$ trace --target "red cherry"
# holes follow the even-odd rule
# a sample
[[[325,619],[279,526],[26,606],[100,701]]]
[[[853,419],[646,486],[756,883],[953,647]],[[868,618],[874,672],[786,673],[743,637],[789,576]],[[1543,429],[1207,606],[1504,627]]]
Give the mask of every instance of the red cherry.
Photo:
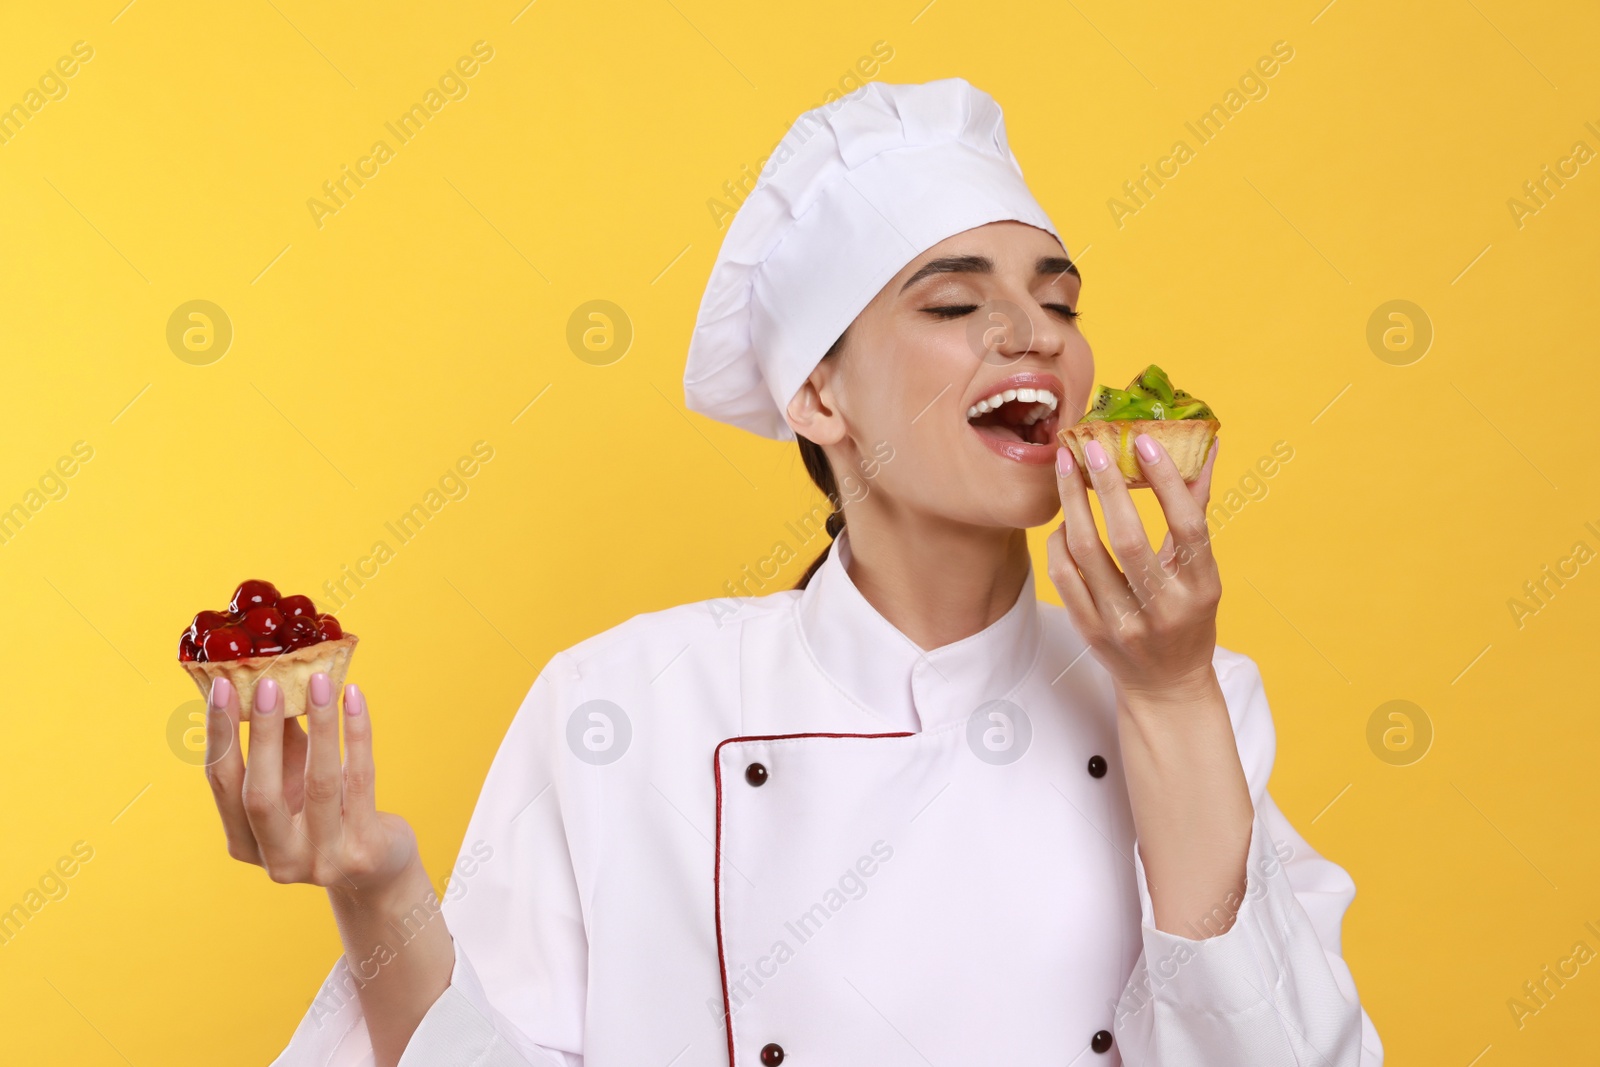
[[[187,632],[197,645],[210,630],[229,624],[230,618],[223,613],[209,610],[197,613],[194,617]]]
[[[244,617],[243,625],[254,637],[271,636],[282,628],[285,622],[283,614],[277,607],[267,606],[259,606],[249,610]]]
[[[285,646],[275,634],[274,636],[259,636],[255,638],[250,655],[255,656],[280,655],[285,651]]]
[[[236,615],[243,615],[253,607],[276,605],[279,599],[278,590],[268,581],[251,579],[244,581],[238,586],[230,604],[230,611]]]
[[[315,618],[317,614],[314,603],[309,597],[301,595],[295,595],[279,599],[277,606],[287,620],[305,615]]]
[[[323,640],[338,640],[344,636],[342,628],[335,617],[330,614],[321,614],[319,618],[319,628]]]
[[[284,630],[277,635],[283,639],[288,648],[292,650],[316,644],[322,640],[318,622],[314,616],[299,616],[289,620]]]
[[[179,657],[180,662],[193,662],[197,660],[199,650],[189,631],[185,630],[180,638]]]
[[[225,626],[209,631],[201,643],[205,661],[214,662],[243,658],[252,654],[252,642],[251,635],[241,627]]]

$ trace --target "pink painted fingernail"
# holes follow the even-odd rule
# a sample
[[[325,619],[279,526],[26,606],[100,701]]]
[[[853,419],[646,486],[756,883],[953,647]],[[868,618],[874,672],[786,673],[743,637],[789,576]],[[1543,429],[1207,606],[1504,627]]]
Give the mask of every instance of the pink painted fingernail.
[[[326,673],[317,672],[312,675],[309,684],[309,697],[312,704],[319,707],[329,705],[331,698],[331,688],[330,681]]]
[[[232,697],[232,684],[226,677],[218,676],[213,678],[209,698],[209,704],[212,709],[220,711],[224,710]]]
[[[1154,440],[1146,434],[1138,434],[1135,439],[1135,447],[1140,457],[1147,463],[1153,463],[1158,461],[1160,457],[1160,450]]]
[[[1091,439],[1085,443],[1086,462],[1091,470],[1097,472],[1104,470],[1110,463],[1109,455],[1097,441]]]
[[[263,678],[256,684],[255,711],[259,713],[269,714],[277,710],[279,705],[280,689],[277,683],[269,678]]]
[[[1074,459],[1069,449],[1065,447],[1058,447],[1056,459],[1056,468],[1060,477],[1069,477],[1074,471]]]
[[[344,692],[344,709],[347,716],[355,717],[364,713],[366,709],[364,696],[357,685],[352,683],[346,685]]]

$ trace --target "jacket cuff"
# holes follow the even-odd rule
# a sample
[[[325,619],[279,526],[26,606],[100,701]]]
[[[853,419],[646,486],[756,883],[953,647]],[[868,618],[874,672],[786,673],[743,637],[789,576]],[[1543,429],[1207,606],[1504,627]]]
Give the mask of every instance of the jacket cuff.
[[[454,938],[455,963],[449,985],[420,1021],[397,1067],[441,1067],[446,1064],[464,1067],[564,1067],[564,1060],[551,1054],[534,1064],[504,1039],[494,1024],[495,1013],[470,962]]]
[[[1134,1004],[1156,1000],[1189,1011],[1218,1015],[1233,1015],[1270,1009],[1277,999],[1291,950],[1290,917],[1296,902],[1284,865],[1287,857],[1256,818],[1252,823],[1252,834],[1246,860],[1246,884],[1242,898],[1233,892],[1198,923],[1189,923],[1186,936],[1156,929],[1142,854],[1135,843],[1135,868],[1140,902],[1147,989],[1135,991]],[[1228,912],[1234,911],[1233,925],[1227,926]]]

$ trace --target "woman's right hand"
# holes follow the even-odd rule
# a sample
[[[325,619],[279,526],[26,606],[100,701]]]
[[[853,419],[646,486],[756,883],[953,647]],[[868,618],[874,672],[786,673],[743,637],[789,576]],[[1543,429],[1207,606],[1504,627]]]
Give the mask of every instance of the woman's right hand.
[[[421,867],[416,836],[403,817],[376,811],[370,720],[361,691],[353,684],[345,686],[342,716],[335,705],[328,676],[319,672],[310,679],[305,730],[296,718],[284,723],[282,689],[269,677],[258,681],[249,732],[250,748],[248,762],[240,748],[239,707],[235,689],[225,678],[214,678],[208,705],[206,768],[232,858],[262,866],[275,882],[320,885],[342,895],[378,896]],[[340,719],[347,751],[342,766],[340,758]]]

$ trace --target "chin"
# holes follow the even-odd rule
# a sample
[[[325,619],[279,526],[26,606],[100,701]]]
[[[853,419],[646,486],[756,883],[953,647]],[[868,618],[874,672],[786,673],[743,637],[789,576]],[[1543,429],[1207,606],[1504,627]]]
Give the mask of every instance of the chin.
[[[1060,512],[1060,499],[1055,490],[1055,483],[1052,478],[1050,485],[1050,492],[1037,500],[1031,501],[1015,510],[1012,516],[1013,520],[1009,524],[1016,528],[1029,529],[1050,523]]]
[[[1010,486],[995,485],[992,479],[987,483],[973,486],[974,499],[979,502],[974,511],[982,517],[978,519],[979,524],[1014,529],[1030,529],[1051,522],[1061,510],[1052,466],[1047,476],[1034,472],[1033,476],[1023,477],[1027,472],[1020,470]]]

